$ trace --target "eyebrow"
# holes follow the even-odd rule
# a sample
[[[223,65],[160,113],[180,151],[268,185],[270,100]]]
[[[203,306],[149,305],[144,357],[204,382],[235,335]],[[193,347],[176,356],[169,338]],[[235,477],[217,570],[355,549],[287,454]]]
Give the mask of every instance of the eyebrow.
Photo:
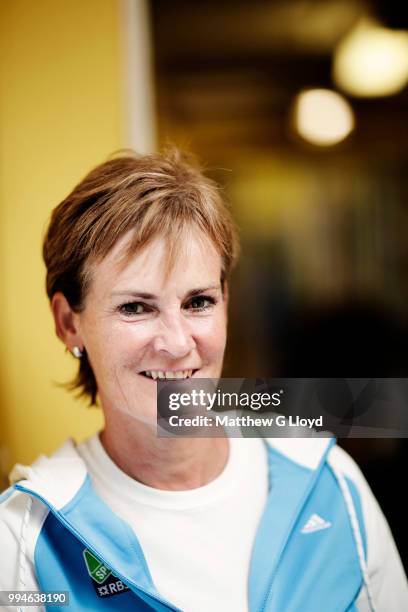
[[[147,300],[156,300],[160,298],[153,294],[145,292],[134,290],[122,290],[124,291],[113,292],[111,297],[124,296],[130,296],[139,298]],[[214,285],[201,288],[196,288],[191,290],[187,292],[187,296],[192,297],[199,295],[208,291],[215,290],[221,290],[221,284],[216,284],[218,285]]]

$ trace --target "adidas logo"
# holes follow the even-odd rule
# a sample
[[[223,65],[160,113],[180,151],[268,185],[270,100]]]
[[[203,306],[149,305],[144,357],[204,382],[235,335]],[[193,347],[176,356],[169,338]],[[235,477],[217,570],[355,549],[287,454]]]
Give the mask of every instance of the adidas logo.
[[[302,528],[301,533],[306,534],[325,529],[331,527],[332,523],[325,520],[317,514],[312,514],[306,523]]]

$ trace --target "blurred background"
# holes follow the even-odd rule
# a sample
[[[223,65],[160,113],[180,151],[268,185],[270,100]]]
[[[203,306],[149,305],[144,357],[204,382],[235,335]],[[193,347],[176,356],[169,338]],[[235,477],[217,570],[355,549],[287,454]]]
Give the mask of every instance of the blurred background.
[[[231,204],[241,235],[244,254],[231,283],[230,339],[224,376],[407,377],[406,349],[408,334],[408,213],[407,190],[408,117],[408,8],[392,0],[203,0],[199,2],[154,0],[16,0],[0,4],[0,77],[2,96],[0,111],[1,245],[2,265],[0,474],[5,487],[8,470],[16,462],[30,462],[41,452],[51,452],[70,435],[80,440],[102,426],[100,411],[75,400],[56,384],[71,378],[76,364],[55,339],[45,294],[40,242],[51,210],[90,168],[119,148],[130,147],[144,154],[173,143],[198,155]],[[408,536],[400,492],[407,460],[407,440],[353,440],[339,441],[359,462],[388,518],[404,562],[408,568]]]

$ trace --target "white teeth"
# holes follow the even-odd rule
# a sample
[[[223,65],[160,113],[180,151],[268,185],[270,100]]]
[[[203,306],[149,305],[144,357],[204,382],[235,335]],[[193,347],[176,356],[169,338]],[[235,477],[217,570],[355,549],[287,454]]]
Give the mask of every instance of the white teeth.
[[[144,373],[146,376],[155,380],[159,378],[160,379],[183,379],[192,377],[193,370],[185,370],[183,371],[145,371]]]

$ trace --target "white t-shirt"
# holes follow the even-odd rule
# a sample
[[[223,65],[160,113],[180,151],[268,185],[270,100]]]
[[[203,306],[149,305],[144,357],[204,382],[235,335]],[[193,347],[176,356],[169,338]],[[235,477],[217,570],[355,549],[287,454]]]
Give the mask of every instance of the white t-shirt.
[[[268,494],[267,450],[262,440],[231,438],[228,461],[222,473],[209,484],[192,490],[180,491],[164,491],[147,486],[126,475],[110,458],[101,444],[99,437],[95,435],[77,447],[86,464],[96,491],[114,512],[132,527],[140,543],[157,590],[168,601],[188,612],[248,612],[248,576],[253,543]]]

